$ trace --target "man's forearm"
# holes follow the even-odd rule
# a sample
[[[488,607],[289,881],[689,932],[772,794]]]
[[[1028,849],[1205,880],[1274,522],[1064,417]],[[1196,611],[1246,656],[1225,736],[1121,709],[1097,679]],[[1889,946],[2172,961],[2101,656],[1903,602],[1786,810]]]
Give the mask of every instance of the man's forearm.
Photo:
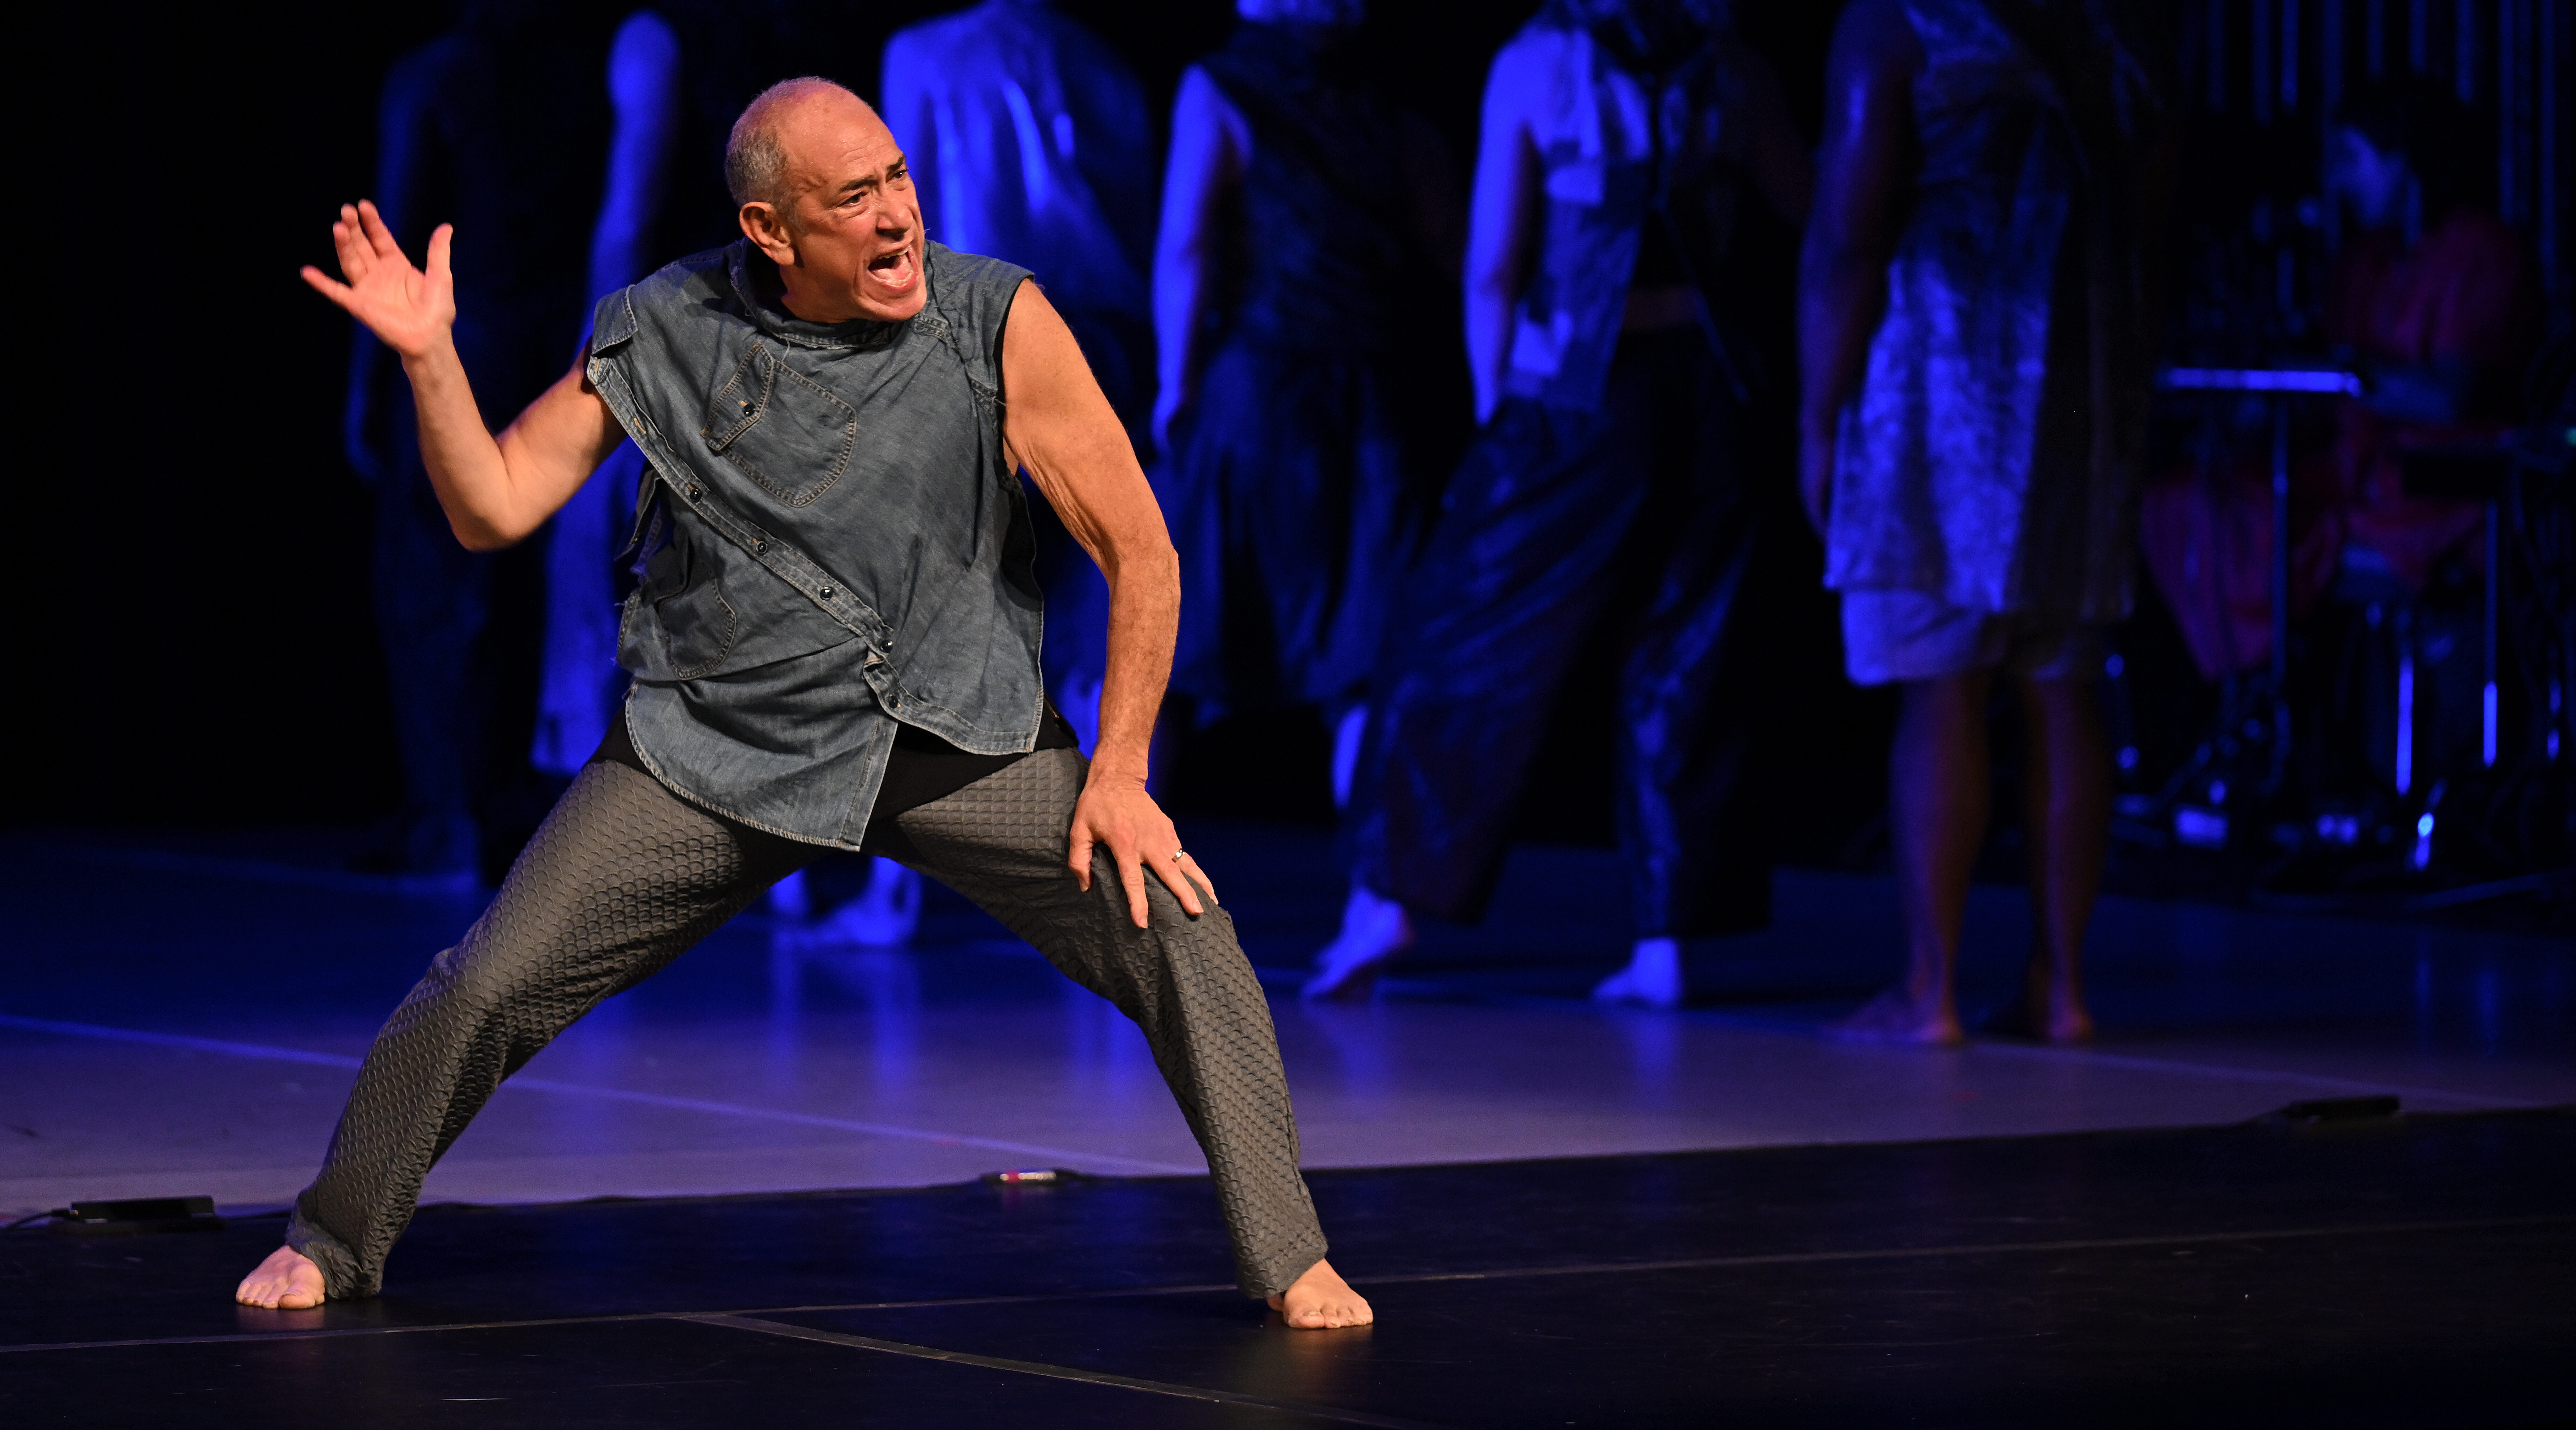
[[[453,342],[443,342],[403,362],[416,405],[421,452],[431,483],[459,541],[473,551],[491,550],[511,544],[525,535],[506,516],[511,478],[500,447],[482,418]]]
[[[1093,759],[1093,778],[1144,781],[1148,774],[1151,740],[1169,678],[1175,648],[1180,598],[1179,561],[1167,543],[1147,556],[1126,556],[1105,572],[1111,595],[1106,667],[1101,698],[1100,731]]]

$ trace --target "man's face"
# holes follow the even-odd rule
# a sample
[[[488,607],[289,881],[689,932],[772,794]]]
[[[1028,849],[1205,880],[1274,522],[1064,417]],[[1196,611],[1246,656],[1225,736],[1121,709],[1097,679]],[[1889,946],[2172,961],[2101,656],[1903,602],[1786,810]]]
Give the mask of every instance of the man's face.
[[[923,226],[917,197],[902,151],[876,113],[850,95],[826,92],[807,100],[786,116],[779,133],[788,163],[789,215],[785,242],[792,247],[792,261],[769,242],[761,246],[779,261],[791,311],[808,320],[829,322],[865,318],[898,322],[919,313],[926,299]]]

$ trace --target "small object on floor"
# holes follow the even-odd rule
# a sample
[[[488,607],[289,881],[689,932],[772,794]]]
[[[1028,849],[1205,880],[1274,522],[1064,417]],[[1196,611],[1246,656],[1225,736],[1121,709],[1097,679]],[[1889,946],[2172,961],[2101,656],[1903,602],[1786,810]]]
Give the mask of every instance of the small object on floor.
[[[48,1213],[54,1218],[53,1229],[60,1234],[83,1236],[156,1234],[178,1232],[209,1232],[222,1230],[223,1219],[215,1214],[213,1199],[208,1196],[111,1200],[74,1202],[67,1208]]]
[[[987,1173],[982,1177],[985,1182],[998,1185],[1048,1185],[1072,1181],[1080,1178],[1082,1174],[1068,1169],[1015,1169]]]
[[[2277,1116],[2294,1123],[2333,1122],[2391,1118],[2400,1112],[2400,1098],[2394,1095],[2374,1095],[2341,1098],[2302,1100],[2283,1107]]]

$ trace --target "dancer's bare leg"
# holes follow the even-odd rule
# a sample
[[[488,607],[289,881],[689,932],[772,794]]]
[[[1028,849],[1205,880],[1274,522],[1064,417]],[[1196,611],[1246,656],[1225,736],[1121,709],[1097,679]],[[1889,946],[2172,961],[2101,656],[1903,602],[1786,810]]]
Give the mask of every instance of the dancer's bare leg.
[[[1269,1307],[1279,1312],[1291,1327],[1299,1329],[1327,1329],[1372,1324],[1373,1312],[1367,1301],[1350,1287],[1326,1261],[1319,1260],[1284,1292],[1267,1297]]]
[[[1992,673],[1976,671],[1904,683],[1899,721],[1891,751],[1889,810],[1909,965],[1904,980],[1837,1026],[1839,1035],[1857,1040],[1952,1046],[1964,1041],[1954,995],[1955,966],[1970,878],[1987,822],[1989,801],[1986,708]]]
[[[1365,704],[1356,704],[1343,711],[1332,723],[1331,787],[1336,811],[1347,811],[1366,733],[1369,710]]]
[[[2085,932],[2100,885],[2106,854],[2111,781],[2107,744],[2097,703],[2085,679],[2022,681],[2021,693],[2031,745],[2026,777],[2034,942],[2026,980],[2026,1021],[2031,1032],[2053,1043],[2089,1040],[2095,1030],[2081,991],[2080,962]]]
[[[242,1305],[271,1309],[307,1309],[321,1304],[325,1298],[324,1278],[316,1265],[291,1247],[280,1246],[237,1286],[236,1299]]]
[[[1314,958],[1315,975],[1303,986],[1301,997],[1311,1000],[1357,1001],[1370,996],[1386,961],[1411,948],[1416,938],[1406,907],[1355,882],[1350,890],[1339,935]]]

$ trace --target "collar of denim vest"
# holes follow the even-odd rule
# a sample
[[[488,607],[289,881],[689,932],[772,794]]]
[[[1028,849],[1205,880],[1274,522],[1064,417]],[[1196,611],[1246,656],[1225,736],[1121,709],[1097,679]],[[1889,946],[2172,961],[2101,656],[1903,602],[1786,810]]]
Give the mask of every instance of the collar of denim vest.
[[[861,318],[837,323],[812,322],[795,317],[771,296],[779,285],[773,275],[757,275],[754,269],[755,255],[748,239],[738,239],[727,248],[727,264],[730,282],[746,316],[759,328],[784,342],[817,349],[863,349],[889,345],[912,320],[891,321]],[[923,311],[930,311],[930,266],[926,244],[924,258],[925,301]],[[770,283],[762,285],[758,277],[770,276]]]

